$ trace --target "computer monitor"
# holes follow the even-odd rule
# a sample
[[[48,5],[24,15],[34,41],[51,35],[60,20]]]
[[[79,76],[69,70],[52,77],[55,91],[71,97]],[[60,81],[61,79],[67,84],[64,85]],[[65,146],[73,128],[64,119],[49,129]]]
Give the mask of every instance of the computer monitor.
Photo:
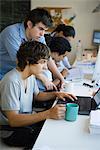
[[[98,52],[95,66],[93,75],[92,80],[93,81],[98,84],[100,85],[100,46],[99,44],[99,48]]]
[[[92,39],[93,45],[100,45],[100,30],[94,30],[93,33],[93,38]]]

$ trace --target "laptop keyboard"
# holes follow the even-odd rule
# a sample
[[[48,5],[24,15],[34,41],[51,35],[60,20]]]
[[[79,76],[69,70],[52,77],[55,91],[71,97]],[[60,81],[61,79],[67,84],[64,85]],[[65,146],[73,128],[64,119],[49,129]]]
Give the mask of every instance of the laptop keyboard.
[[[94,105],[93,102],[95,102],[91,99],[91,97],[80,97],[80,96],[77,96],[78,100],[72,101],[71,99],[68,98],[66,98],[66,101],[63,101],[62,99],[58,99],[57,104],[67,104],[67,103],[75,103],[79,105],[79,114],[81,114],[81,115],[89,115],[90,112],[92,108],[92,105]],[[96,106],[93,109],[95,109]],[[96,104],[95,104],[96,105]]]

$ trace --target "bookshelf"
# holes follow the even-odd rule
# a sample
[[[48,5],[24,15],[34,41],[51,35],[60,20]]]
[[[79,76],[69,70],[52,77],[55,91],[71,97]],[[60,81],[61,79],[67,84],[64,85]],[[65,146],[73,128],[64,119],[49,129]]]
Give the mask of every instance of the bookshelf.
[[[61,22],[63,10],[67,9],[71,9],[71,7],[42,7],[45,9],[51,14],[53,22],[53,27],[50,29],[48,30],[51,31],[59,24],[63,22],[62,21]]]

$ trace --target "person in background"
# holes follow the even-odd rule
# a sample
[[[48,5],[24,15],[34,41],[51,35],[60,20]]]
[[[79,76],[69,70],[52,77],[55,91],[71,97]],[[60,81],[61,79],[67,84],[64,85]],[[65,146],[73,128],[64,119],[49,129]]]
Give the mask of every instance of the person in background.
[[[49,45],[51,52],[52,59],[54,60],[57,66],[59,71],[60,71],[64,78],[66,78],[66,77],[69,73],[68,74],[68,69],[64,66],[60,66],[59,63],[61,60],[62,62],[64,58],[67,57],[68,53],[71,52],[71,46],[68,40],[63,37],[54,37],[51,41],[50,45]],[[57,83],[55,82],[53,81],[53,83]],[[57,79],[56,79],[57,81],[59,80]]]
[[[49,46],[50,40],[51,42],[52,37],[62,37],[66,38],[69,42],[73,40],[75,37],[75,31],[74,27],[67,25],[63,24],[59,24],[55,29],[50,35],[45,35],[47,45]],[[67,56],[63,57],[65,58],[60,62],[60,65],[63,66],[63,65],[67,68],[69,69],[72,68],[68,60]]]
[[[43,68],[47,62],[49,58],[50,60],[50,52],[49,48],[45,45],[37,41],[29,41],[31,42],[26,42],[22,44],[17,52],[17,66],[6,74],[3,78],[0,83],[0,104],[1,116],[0,121],[2,125],[1,128],[1,137],[4,143],[5,143],[11,146],[28,146],[32,147],[40,131],[43,124],[43,122],[40,122],[50,118],[53,119],[64,119],[65,115],[65,111],[66,109],[64,104],[58,104],[51,108],[45,111],[36,113],[33,108],[32,104],[34,104],[34,101],[42,101],[46,100],[48,101],[56,98],[57,97],[61,99],[65,100],[64,97],[67,97],[73,100],[77,98],[74,95],[63,92],[39,92],[39,90],[36,81],[35,76],[43,70]]]
[[[67,71],[66,67],[59,66],[59,62],[63,60],[63,59],[68,53],[69,52],[71,51],[71,46],[68,40],[62,37],[53,37],[51,41],[50,42],[49,47],[51,52],[51,56],[57,66],[59,71],[60,71],[64,78],[66,78],[66,77],[68,73],[68,69]],[[44,69],[43,72],[43,73],[48,79],[49,80],[53,82],[56,86],[58,86],[60,81],[57,79],[56,80],[54,76],[53,78],[51,73],[48,69]],[[40,90],[41,91],[46,91],[46,88],[45,87],[40,80],[37,79],[37,83]]]
[[[5,74],[16,66],[16,54],[22,42],[26,41],[30,41],[35,40],[45,43],[45,41],[44,34],[47,29],[52,26],[52,21],[51,16],[48,12],[48,11],[42,8],[37,8],[32,10],[31,10],[22,23],[17,23],[9,26],[4,29],[0,34],[0,79],[2,79],[2,78]],[[62,85],[64,81],[63,77],[58,70],[56,66],[52,60],[52,58],[50,58],[48,62],[48,67],[54,75],[55,76],[61,81],[61,85]],[[37,77],[42,80],[43,84],[45,85],[47,89],[51,89],[55,88],[56,89],[55,85],[51,82],[48,81],[43,75],[44,74],[38,74]]]

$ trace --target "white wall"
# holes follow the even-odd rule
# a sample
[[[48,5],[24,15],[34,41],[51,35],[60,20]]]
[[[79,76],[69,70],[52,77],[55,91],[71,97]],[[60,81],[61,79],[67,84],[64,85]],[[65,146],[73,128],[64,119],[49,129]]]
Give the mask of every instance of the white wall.
[[[31,0],[31,7],[32,9],[38,7],[68,7],[72,7],[72,11],[76,13],[77,16],[76,17],[73,22],[76,30],[76,37],[74,41],[73,42],[73,48],[74,46],[73,54],[70,55],[74,55],[77,41],[80,39],[82,41],[83,49],[88,48],[93,48],[92,42],[92,38],[93,30],[95,29],[99,29],[100,31],[100,12],[98,13],[92,13],[92,10],[97,6],[100,1],[100,0]],[[67,14],[66,13],[68,12],[65,12],[64,14],[65,18]]]

